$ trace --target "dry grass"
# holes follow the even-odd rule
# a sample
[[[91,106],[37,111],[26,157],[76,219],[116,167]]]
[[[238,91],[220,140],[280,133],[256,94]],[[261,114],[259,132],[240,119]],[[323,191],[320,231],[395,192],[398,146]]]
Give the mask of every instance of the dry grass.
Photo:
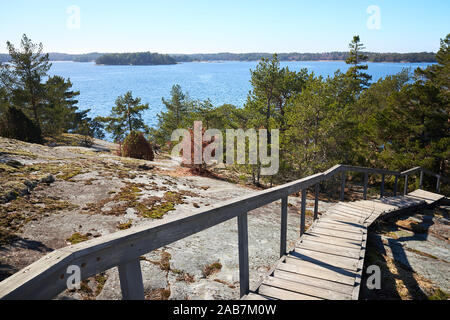
[[[203,274],[206,278],[210,276],[219,272],[222,268],[222,264],[218,261],[204,267],[203,272]]]

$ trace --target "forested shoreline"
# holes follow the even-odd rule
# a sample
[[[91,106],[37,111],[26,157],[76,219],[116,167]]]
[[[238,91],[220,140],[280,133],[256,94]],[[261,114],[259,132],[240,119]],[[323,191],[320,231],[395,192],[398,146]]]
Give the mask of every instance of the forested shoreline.
[[[257,61],[263,58],[268,58],[272,57],[273,53],[214,53],[212,54],[168,54],[168,56],[178,62],[203,62],[226,61]],[[368,58],[368,62],[419,63],[425,62],[428,63],[436,63],[436,54],[432,52],[408,53],[381,53],[365,52]],[[281,61],[345,61],[348,57],[348,52],[328,52],[324,53],[279,53],[277,58]],[[49,53],[49,61],[94,62],[100,58],[103,60],[105,55],[110,56],[115,54],[109,53],[95,53],[79,54]],[[0,54],[0,62],[8,62],[10,58],[8,54]]]

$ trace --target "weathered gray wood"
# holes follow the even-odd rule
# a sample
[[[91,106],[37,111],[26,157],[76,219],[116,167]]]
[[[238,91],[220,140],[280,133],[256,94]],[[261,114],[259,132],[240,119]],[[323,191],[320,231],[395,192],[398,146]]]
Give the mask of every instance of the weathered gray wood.
[[[282,278],[274,277],[267,277],[264,282],[265,285],[278,288],[311,296],[324,299],[341,300],[351,300],[351,295],[345,294],[328,289],[326,289],[311,285],[297,282],[290,281]]]
[[[324,300],[319,298],[306,295],[278,288],[265,285],[261,285],[258,292],[259,294],[270,297],[275,299],[288,300]]]
[[[341,165],[340,167],[341,171],[344,170],[344,171],[361,172],[366,172],[372,174],[377,174],[396,175],[400,175],[401,173],[402,172],[387,170],[375,168],[369,168],[353,166],[345,165]]]
[[[248,246],[248,225],[247,212],[238,216],[238,235],[239,257],[239,267],[240,289],[240,296],[242,297],[249,293],[249,269]]]
[[[423,169],[420,167],[414,167],[414,168],[401,172],[401,175],[406,175],[404,176],[408,175],[413,174]]]
[[[423,177],[424,171],[422,170],[421,169],[420,174],[419,189],[422,189],[423,187]]]
[[[406,195],[408,192],[408,176],[406,173],[405,178],[404,193],[402,194]]]
[[[361,241],[357,240],[338,238],[331,235],[306,233],[304,239],[309,239],[318,243],[332,244],[344,247],[357,248],[359,248],[361,244]]]
[[[318,252],[313,251],[304,249],[300,249],[296,248],[294,253],[287,255],[287,263],[293,259],[299,259],[304,261],[308,261],[316,264],[327,265],[346,269],[356,271],[357,267],[357,262],[358,260],[340,256]]]
[[[139,259],[135,259],[125,263],[123,263],[118,266],[120,282],[122,297],[123,300],[144,300],[144,292],[140,261]]]
[[[326,280],[334,281],[340,283],[351,285],[353,285],[355,281],[355,277],[356,273],[354,271],[348,270],[330,265],[325,265],[313,263],[309,261],[292,258],[287,257],[286,263],[279,265],[278,269],[297,273]]]
[[[287,215],[288,201],[288,197],[284,197],[283,199],[282,197],[281,210],[281,225],[280,246],[280,257],[281,257],[286,254],[287,231]]]
[[[302,193],[301,194],[302,198],[301,203],[301,211],[300,232],[300,236],[301,236],[305,233],[306,225],[305,219],[306,215],[306,189],[302,189]]]
[[[384,194],[385,177],[385,174],[382,174],[382,180],[380,190],[380,198],[383,198]]]
[[[364,182],[363,199],[365,200],[367,199],[367,195],[368,181],[368,172],[365,172],[364,175]]]
[[[436,188],[436,193],[439,193],[440,191],[440,180],[441,176],[438,175],[437,177]]]
[[[345,192],[346,172],[347,171],[342,171],[341,174],[341,181],[340,196],[340,200],[343,201],[344,201]]]
[[[394,189],[394,197],[397,196],[398,188],[398,175],[395,176]]]
[[[318,216],[318,208],[319,196],[320,186],[321,185],[317,184],[315,186],[315,194],[314,211],[314,220],[317,220]]]
[[[348,296],[351,296],[353,290],[353,286],[336,282],[309,276],[304,275],[296,273],[285,271],[281,269],[276,269],[273,275],[275,278],[284,279],[290,281],[317,287],[330,290],[344,294]]]
[[[333,254],[345,257],[355,258],[355,259],[359,258],[360,250],[360,248],[353,248],[343,247],[336,245],[331,244],[317,243],[310,241],[303,241],[300,245],[301,248],[304,249],[320,252],[324,253]]]
[[[332,236],[338,238],[342,238],[347,240],[351,240],[360,242],[362,238],[362,234],[358,234],[351,232],[333,230],[325,228],[321,226],[315,228],[313,232],[310,233],[312,234],[323,235],[327,235]]]

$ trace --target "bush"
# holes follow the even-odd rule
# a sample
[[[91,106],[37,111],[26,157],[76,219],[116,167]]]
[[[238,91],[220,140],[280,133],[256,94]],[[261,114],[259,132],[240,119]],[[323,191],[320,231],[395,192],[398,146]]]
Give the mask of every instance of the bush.
[[[10,106],[2,116],[0,119],[0,136],[15,139],[32,143],[42,143],[42,133],[39,127],[34,124],[21,110],[15,107]]]
[[[132,131],[125,139],[122,145],[121,150],[121,156],[152,161],[154,160],[154,155],[152,147],[150,143],[145,139],[144,135],[140,132]]]

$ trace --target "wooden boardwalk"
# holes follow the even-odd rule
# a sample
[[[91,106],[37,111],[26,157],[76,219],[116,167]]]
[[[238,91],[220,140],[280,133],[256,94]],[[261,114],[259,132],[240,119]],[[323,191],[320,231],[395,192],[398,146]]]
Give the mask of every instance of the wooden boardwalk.
[[[316,220],[302,237],[293,250],[281,258],[255,291],[242,298],[251,300],[268,299],[297,300],[354,300],[358,299],[366,246],[368,227],[378,218],[384,215],[431,204],[445,197],[444,196],[419,189],[404,196],[390,197],[377,200],[367,200],[352,202],[340,202],[328,210],[320,219]]]
[[[325,171],[275,187],[232,199],[210,206],[172,216],[89,240],[53,251],[45,256],[0,282],[0,299],[52,299],[68,288],[67,280],[72,276],[74,268],[78,267],[81,281],[114,267],[118,269],[122,296],[124,300],[145,298],[140,259],[142,255],[232,219],[237,219],[239,267],[240,297],[248,299],[358,299],[368,228],[380,215],[395,214],[404,209],[432,204],[442,198],[439,191],[441,182],[449,183],[450,179],[417,166],[404,172],[339,164]],[[254,292],[250,290],[248,239],[248,212],[281,199],[280,259]],[[381,175],[380,200],[344,202],[346,178],[348,172],[364,173],[363,199],[367,199],[369,175]],[[301,239],[291,251],[287,251],[287,221],[288,196],[302,191],[300,229]],[[340,197],[341,201],[318,220],[319,185],[337,175],[341,175]],[[306,196],[308,188],[314,188],[314,223],[305,233]],[[398,195],[398,180],[404,177],[403,196],[384,198],[385,176],[394,177],[394,195]],[[422,190],[424,174],[436,180],[436,194]],[[420,189],[408,194],[408,178],[418,174]]]

